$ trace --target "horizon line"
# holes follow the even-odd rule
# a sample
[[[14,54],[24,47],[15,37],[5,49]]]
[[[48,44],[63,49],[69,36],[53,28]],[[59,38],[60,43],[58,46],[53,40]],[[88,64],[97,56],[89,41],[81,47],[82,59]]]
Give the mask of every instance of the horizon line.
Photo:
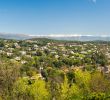
[[[36,36],[40,37],[44,37],[42,36],[47,37],[75,37],[88,36],[95,36],[106,37],[110,37],[110,35],[101,35],[103,34],[99,35],[87,34],[88,35],[84,34],[74,34],[76,33],[70,34],[57,34],[59,33],[55,34],[57,33],[51,34],[37,34],[23,33],[16,33],[12,32],[14,33],[8,32],[10,33],[6,32],[0,32],[0,34],[4,34],[7,35],[5,34],[16,35],[24,35],[32,37]]]

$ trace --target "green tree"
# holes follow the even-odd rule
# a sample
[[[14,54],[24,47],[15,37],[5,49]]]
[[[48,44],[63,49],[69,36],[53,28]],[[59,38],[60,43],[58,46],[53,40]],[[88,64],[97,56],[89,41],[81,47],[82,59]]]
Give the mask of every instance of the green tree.
[[[13,90],[13,99],[16,100],[50,100],[50,95],[47,89],[46,90],[46,85],[45,81],[42,80],[37,78],[34,80],[32,80],[28,78],[22,78],[18,80],[15,84]]]
[[[80,89],[81,89],[84,96],[88,95],[89,91],[90,93],[90,87],[89,89],[90,85],[91,75],[88,71],[84,71],[78,70],[79,71],[75,71],[75,79],[76,83]]]
[[[11,63],[13,62],[0,62],[0,96],[4,99],[2,100],[6,100],[10,98],[12,94],[11,93],[14,82],[17,80],[20,75],[19,71],[20,69],[20,65],[16,62]]]

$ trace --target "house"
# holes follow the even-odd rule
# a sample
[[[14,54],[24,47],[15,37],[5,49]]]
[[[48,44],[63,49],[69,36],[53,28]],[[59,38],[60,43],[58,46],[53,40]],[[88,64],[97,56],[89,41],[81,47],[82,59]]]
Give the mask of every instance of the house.
[[[15,57],[15,59],[16,61],[20,61],[22,59],[19,57]]]
[[[55,57],[57,60],[60,56],[59,55],[55,55]]]
[[[14,54],[12,53],[7,52],[7,56],[12,56]]]
[[[26,55],[26,51],[19,51],[23,57],[23,55]]]
[[[21,64],[25,64],[27,61],[22,60],[21,63]]]

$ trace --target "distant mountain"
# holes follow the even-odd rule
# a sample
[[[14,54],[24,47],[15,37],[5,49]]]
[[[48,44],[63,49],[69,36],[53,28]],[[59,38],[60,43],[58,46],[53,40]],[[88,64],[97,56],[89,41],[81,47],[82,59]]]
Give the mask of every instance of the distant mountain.
[[[7,39],[15,39],[19,40],[30,39],[30,36],[23,34],[18,34],[6,33],[0,33],[0,38]]]
[[[72,41],[72,40],[77,41],[94,41],[98,40],[105,41],[110,41],[110,37],[106,37],[98,36],[72,36],[70,37],[51,37],[51,39],[61,40],[65,40]]]
[[[40,38],[45,38],[58,40],[62,40],[75,41],[92,41],[99,40],[106,41],[110,41],[110,36],[99,36],[85,35],[33,35],[23,34],[19,34],[5,33],[0,33],[0,38],[7,39],[12,39],[23,40],[27,39]]]

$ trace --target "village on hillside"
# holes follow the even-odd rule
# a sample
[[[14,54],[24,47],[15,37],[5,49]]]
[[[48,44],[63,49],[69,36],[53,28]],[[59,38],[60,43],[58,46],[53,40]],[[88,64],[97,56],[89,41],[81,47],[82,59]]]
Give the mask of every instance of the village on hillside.
[[[0,83],[1,81],[0,93],[1,93],[8,96],[9,100],[12,100],[12,98],[16,98],[16,100],[50,100],[74,100],[74,98],[78,98],[75,100],[96,100],[94,99],[89,99],[92,98],[105,98],[106,95],[107,99],[109,96],[107,91],[109,91],[110,75],[110,42],[100,41],[90,41],[86,42],[76,41],[64,41],[54,40],[43,38],[35,38],[37,39],[20,40],[4,39],[0,39],[0,67],[0,74]],[[7,96],[1,96],[4,100],[6,99],[7,100]],[[37,91],[32,93],[34,94],[32,95],[29,93],[33,91]],[[60,96],[58,96],[59,92],[61,92]],[[38,92],[39,96],[38,97],[36,92]],[[9,87],[9,90],[5,89]],[[29,86],[31,90],[26,90],[29,89]],[[80,90],[81,92],[83,94],[80,94]],[[38,86],[36,85],[34,84],[38,84]],[[77,91],[75,90],[73,89],[77,89]],[[70,94],[66,93],[69,92]],[[12,94],[9,93],[12,92]],[[99,84],[100,81],[100,86]],[[25,87],[24,89],[22,88]],[[12,89],[14,88],[15,90]],[[37,90],[35,89],[38,88]],[[26,94],[28,93],[29,95]]]

